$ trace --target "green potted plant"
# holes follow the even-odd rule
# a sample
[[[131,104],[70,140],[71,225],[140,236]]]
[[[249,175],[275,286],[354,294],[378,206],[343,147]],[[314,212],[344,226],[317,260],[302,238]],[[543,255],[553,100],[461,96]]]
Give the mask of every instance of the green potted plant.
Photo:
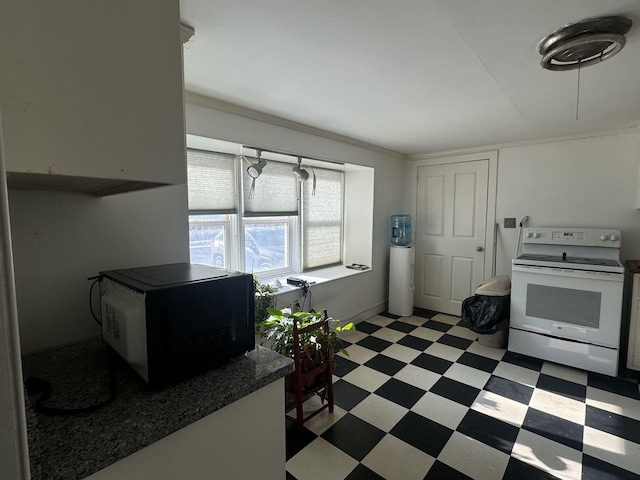
[[[258,325],[265,343],[267,343],[270,349],[290,358],[294,359],[294,322],[296,322],[299,329],[318,322],[323,318],[323,312],[300,312],[292,313],[289,308],[281,310],[273,308],[267,308],[269,317]],[[330,362],[333,368],[335,365],[335,352],[341,352],[348,356],[348,352],[343,348],[339,333],[345,331],[354,329],[354,323],[349,323],[341,328],[340,320],[329,318],[329,329],[327,334],[322,331],[300,335],[301,353],[301,365],[302,373],[313,370],[317,366],[325,362]],[[313,380],[305,387],[312,388]]]
[[[267,309],[276,307],[276,300],[273,289],[269,284],[261,283],[257,275],[253,274],[253,278],[255,299],[254,300],[254,309],[255,321],[257,333],[261,332],[260,331],[259,325],[266,320],[269,316]]]

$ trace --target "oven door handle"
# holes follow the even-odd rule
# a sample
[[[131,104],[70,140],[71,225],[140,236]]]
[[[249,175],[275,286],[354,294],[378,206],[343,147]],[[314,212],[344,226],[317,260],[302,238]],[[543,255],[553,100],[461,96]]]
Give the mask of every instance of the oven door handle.
[[[538,273],[548,275],[562,276],[563,277],[605,280],[617,282],[623,282],[624,278],[624,274],[620,273],[602,272],[575,270],[534,266],[512,265],[512,272],[518,272],[536,274]]]

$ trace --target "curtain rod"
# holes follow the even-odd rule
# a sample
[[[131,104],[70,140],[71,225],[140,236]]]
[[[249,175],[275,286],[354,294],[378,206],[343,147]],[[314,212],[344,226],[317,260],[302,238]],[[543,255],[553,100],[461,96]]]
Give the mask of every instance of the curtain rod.
[[[292,153],[274,150],[258,147],[247,145],[242,145],[243,148],[255,150],[255,151],[266,152],[280,155],[291,156],[291,157],[321,162],[330,163],[338,165],[344,165],[344,163],[336,161],[316,158],[305,155],[300,155]]]

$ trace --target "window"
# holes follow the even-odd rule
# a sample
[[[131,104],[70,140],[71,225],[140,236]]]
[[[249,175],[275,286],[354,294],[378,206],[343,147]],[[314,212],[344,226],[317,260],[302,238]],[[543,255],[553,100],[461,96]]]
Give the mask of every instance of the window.
[[[252,188],[252,179],[246,173],[247,161],[238,156],[226,153],[187,149],[187,171],[188,175],[190,254],[192,263],[200,263],[274,276],[300,272],[342,262],[343,236],[344,172],[322,167],[307,167],[311,175],[304,184],[298,181],[292,170],[295,164],[277,159],[269,159]],[[249,163],[257,159],[248,158]]]

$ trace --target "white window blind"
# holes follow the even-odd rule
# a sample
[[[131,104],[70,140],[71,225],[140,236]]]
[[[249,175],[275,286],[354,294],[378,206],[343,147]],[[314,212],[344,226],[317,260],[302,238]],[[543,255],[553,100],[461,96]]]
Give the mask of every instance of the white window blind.
[[[252,198],[250,198],[252,179],[245,171],[248,165],[245,161],[242,168],[244,207],[244,216],[273,216],[298,215],[297,199],[298,183],[292,170],[293,164],[274,161],[268,161],[261,174],[255,181]],[[257,162],[256,158],[249,160],[253,163]]]
[[[317,178],[315,195],[312,195],[313,187],[312,176],[303,185],[303,269],[309,269],[342,262],[343,214],[343,204],[344,174],[339,171],[320,169],[314,169]]]
[[[236,176],[236,170],[233,155],[198,150],[188,149],[187,154],[188,200],[189,211],[193,212],[208,213],[237,213]]]

